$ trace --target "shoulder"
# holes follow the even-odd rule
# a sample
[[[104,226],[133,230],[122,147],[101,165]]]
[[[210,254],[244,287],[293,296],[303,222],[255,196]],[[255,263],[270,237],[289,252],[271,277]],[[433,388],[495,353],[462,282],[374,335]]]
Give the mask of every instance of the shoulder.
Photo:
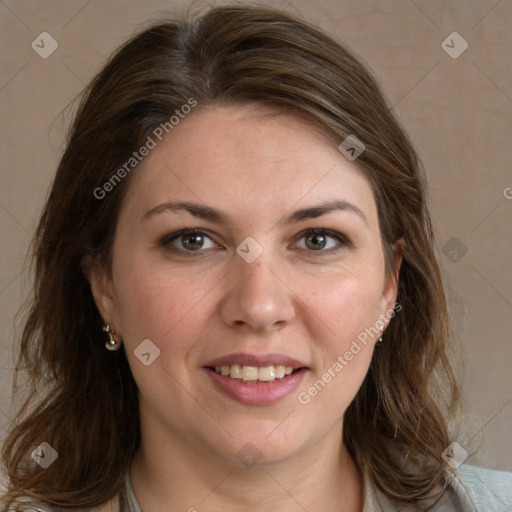
[[[462,486],[469,496],[477,512],[508,512],[512,511],[512,472],[493,470],[466,465],[461,465],[458,469],[458,479]]]
[[[15,502],[6,510],[0,510],[0,512],[54,512],[64,510],[61,508],[55,508],[47,504],[43,504],[26,496],[22,496],[17,498]],[[119,509],[119,502],[117,494],[116,496],[101,506],[93,509],[73,509],[74,512],[117,512]]]
[[[48,506],[38,502],[29,497],[25,496],[20,496],[5,511],[3,510],[0,512],[52,512],[55,510]]]

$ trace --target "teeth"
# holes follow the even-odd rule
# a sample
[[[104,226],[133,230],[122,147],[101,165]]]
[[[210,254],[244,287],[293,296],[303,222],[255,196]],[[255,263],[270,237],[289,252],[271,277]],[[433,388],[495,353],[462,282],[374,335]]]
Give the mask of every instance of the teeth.
[[[253,381],[258,380],[258,367],[248,366],[243,366],[242,369],[242,379],[245,381]]]
[[[260,367],[257,371],[258,371],[258,379],[261,381],[273,381],[275,378],[275,367],[273,366],[268,366],[264,367]]]
[[[286,374],[286,370],[285,366],[280,365],[276,365],[278,366],[275,366],[275,378],[283,378]]]
[[[229,374],[230,377],[233,378],[239,379],[242,378],[242,367],[239,365],[236,364],[231,366]]]
[[[230,366],[219,366],[215,367],[215,372],[236,379],[240,379],[249,382],[261,381],[268,382],[285,377],[293,372],[293,367],[286,367],[282,365],[273,365],[260,367],[235,364]]]

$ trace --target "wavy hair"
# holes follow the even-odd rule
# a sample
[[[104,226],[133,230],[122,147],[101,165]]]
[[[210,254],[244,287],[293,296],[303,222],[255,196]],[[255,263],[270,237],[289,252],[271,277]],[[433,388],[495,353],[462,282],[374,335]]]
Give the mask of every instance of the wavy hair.
[[[140,442],[138,393],[124,351],[106,352],[101,332],[102,319],[94,303],[87,277],[87,263],[96,258],[109,269],[118,213],[136,168],[100,199],[97,192],[163,122],[192,97],[199,102],[196,111],[207,105],[257,103],[270,107],[273,113],[291,113],[315,124],[337,146],[349,135],[355,135],[366,147],[355,163],[371,183],[377,206],[387,272],[394,272],[393,244],[402,236],[406,243],[400,274],[397,299],[402,308],[387,328],[382,346],[375,350],[368,374],[344,417],[344,441],[359,468],[365,468],[376,485],[392,499],[415,504],[443,486],[445,465],[441,455],[450,442],[448,419],[458,411],[459,389],[447,354],[450,332],[445,293],[427,197],[425,177],[418,156],[367,67],[345,47],[308,22],[275,9],[253,5],[213,7],[197,14],[155,24],[136,34],[112,55],[85,91],[66,140],[66,145],[33,241],[34,288],[23,329],[16,363],[15,387],[21,372],[27,377],[26,393],[2,447],[2,460],[9,479],[4,501],[6,505],[22,494],[57,506],[90,507],[101,505],[117,493]],[[47,442],[60,454],[49,470],[43,470],[32,461],[30,454],[42,442]]]

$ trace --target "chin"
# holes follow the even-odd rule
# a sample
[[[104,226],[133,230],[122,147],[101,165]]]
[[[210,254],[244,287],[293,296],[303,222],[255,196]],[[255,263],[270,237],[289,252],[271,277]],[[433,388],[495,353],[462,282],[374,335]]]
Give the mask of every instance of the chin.
[[[231,466],[242,468],[247,468],[271,466],[282,462],[293,457],[297,451],[290,446],[277,445],[268,443],[264,445],[261,443],[256,443],[248,441],[241,441],[235,447],[241,446],[238,450],[232,451],[233,447],[229,447],[229,451],[219,454],[225,463]]]
[[[279,463],[299,454],[309,444],[299,432],[291,433],[289,428],[280,432],[274,421],[272,428],[268,428],[268,422],[265,422],[265,428],[257,429],[254,424],[252,428],[239,430],[238,434],[233,430],[227,430],[234,435],[224,440],[223,448],[218,442],[212,447],[218,456],[225,463],[233,466],[250,468],[256,465],[265,466]]]

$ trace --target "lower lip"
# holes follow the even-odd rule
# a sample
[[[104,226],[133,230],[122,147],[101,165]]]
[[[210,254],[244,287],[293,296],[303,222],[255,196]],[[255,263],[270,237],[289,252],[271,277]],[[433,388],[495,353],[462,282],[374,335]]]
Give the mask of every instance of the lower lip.
[[[222,375],[208,368],[203,368],[219,390],[229,397],[243,404],[256,405],[267,405],[275,403],[283,399],[294,391],[301,383],[307,370],[306,368],[302,368],[289,375],[282,378],[267,382],[259,381],[255,383],[249,383]]]

